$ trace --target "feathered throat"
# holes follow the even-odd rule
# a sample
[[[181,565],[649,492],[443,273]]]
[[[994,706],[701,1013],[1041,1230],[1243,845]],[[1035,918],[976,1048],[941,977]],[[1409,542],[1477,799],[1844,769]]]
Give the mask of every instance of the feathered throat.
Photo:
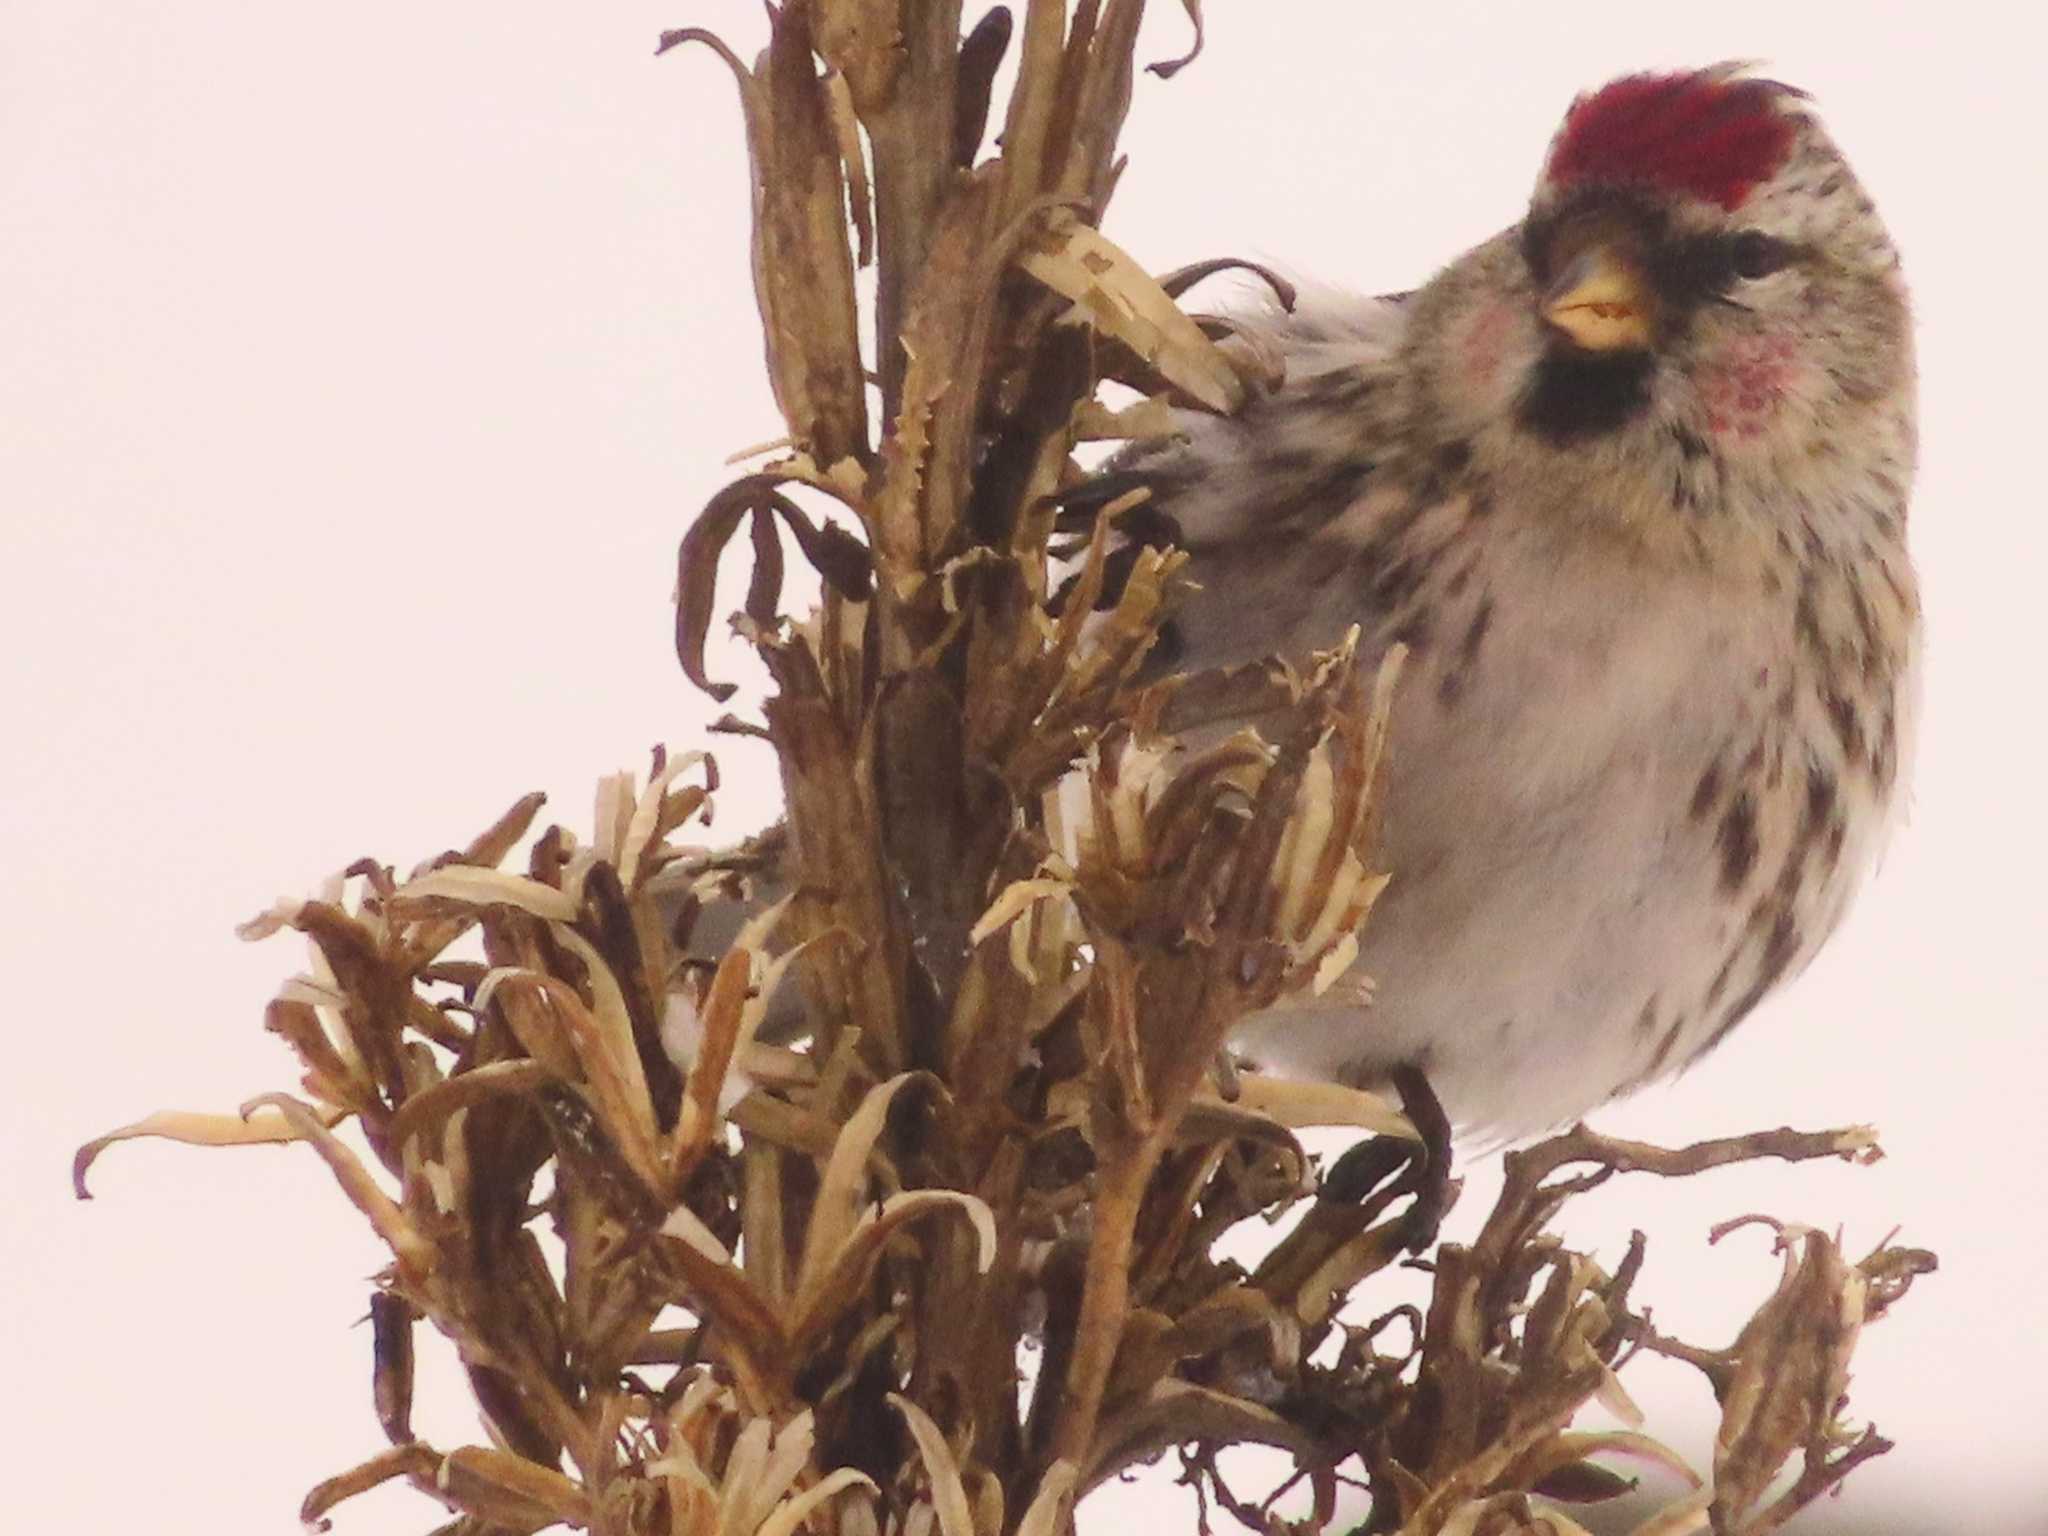
[[[1517,409],[1521,425],[1558,444],[1578,441],[1615,431],[1643,412],[1649,404],[1649,387],[1654,361],[1648,352],[1591,353],[1554,345],[1545,352]]]

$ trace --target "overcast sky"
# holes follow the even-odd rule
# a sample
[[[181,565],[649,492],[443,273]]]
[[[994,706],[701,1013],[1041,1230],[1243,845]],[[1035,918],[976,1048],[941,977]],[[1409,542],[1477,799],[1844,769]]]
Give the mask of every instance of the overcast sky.
[[[154,1145],[118,1149],[98,1169],[94,1205],[71,1203],[65,1165],[77,1141],[156,1107],[223,1109],[295,1076],[259,1011],[301,956],[290,937],[242,946],[232,924],[366,853],[403,866],[466,838],[529,788],[582,828],[596,775],[699,740],[708,709],[681,681],[669,643],[674,541],[733,451],[781,431],[763,382],[744,261],[745,182],[731,85],[709,56],[651,57],[661,26],[720,25],[749,51],[763,25],[750,1],[301,5],[0,0],[0,509],[9,875],[1,890],[12,1055],[0,1132],[0,1356],[10,1363],[9,1521],[25,1531],[285,1532],[307,1485],[377,1449],[362,1312],[381,1251],[304,1149],[209,1153]],[[2039,1108],[2048,953],[2040,805],[2043,592],[2041,39],[2001,6],[1237,3],[1212,0],[1209,55],[1171,84],[1142,80],[1109,232],[1156,268],[1215,253],[1258,255],[1361,290],[1402,289],[1517,216],[1553,124],[1575,91],[1631,68],[1753,57],[1810,92],[1892,223],[1919,300],[1925,457],[1913,521],[1931,631],[1915,807],[1878,878],[1817,966],[1688,1079],[1597,1116],[1601,1128],[1674,1140],[1786,1123],[1877,1122],[1891,1157],[1876,1168],[1733,1171],[1684,1186],[1612,1185],[1573,1214],[1567,1235],[1613,1261],[1630,1225],[1647,1227],[1659,1324],[1718,1343],[1773,1278],[1760,1240],[1704,1247],[1710,1222],[1749,1209],[1842,1228],[1859,1254],[1897,1224],[1944,1267],[1863,1344],[1853,1399],[1901,1448],[1854,1479],[1840,1529],[2047,1532]],[[1654,1364],[1631,1376],[1653,1423],[1697,1449],[1709,1425],[1704,1390]],[[729,746],[722,824],[741,830],[774,814],[772,765]],[[432,1506],[393,1489],[339,1515],[344,1534],[431,1528]],[[1083,1531],[1180,1506],[1155,1477],[1084,1507]],[[474,1418],[433,1378],[420,1417],[437,1442],[475,1439]],[[1180,52],[1185,19],[1159,5],[1148,56]],[[1469,1230],[1487,1196],[1482,1166],[1452,1231]]]

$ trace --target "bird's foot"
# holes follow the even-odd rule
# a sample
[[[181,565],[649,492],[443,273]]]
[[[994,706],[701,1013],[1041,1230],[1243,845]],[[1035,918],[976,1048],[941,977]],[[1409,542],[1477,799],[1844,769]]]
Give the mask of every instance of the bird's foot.
[[[1420,1068],[1403,1065],[1389,1075],[1421,1137],[1420,1143],[1390,1136],[1376,1136],[1355,1144],[1334,1162],[1322,1179],[1318,1198],[1336,1203],[1363,1204],[1390,1176],[1399,1174],[1383,1197],[1388,1200],[1411,1193],[1415,1201],[1403,1219],[1403,1246],[1416,1254],[1431,1246],[1453,1199],[1451,1129],[1447,1116]]]

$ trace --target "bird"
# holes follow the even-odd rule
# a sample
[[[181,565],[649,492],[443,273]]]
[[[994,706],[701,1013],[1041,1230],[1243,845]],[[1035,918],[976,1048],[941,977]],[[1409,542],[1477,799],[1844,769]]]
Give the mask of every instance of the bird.
[[[1374,298],[1315,288],[1227,316],[1236,338],[1279,377],[1232,416],[1180,411],[1171,440],[1124,449],[1102,483],[1147,488],[1143,536],[1185,550],[1189,589],[1162,638],[1163,667],[1197,671],[1335,648],[1354,629],[1364,659],[1408,648],[1389,735],[1381,861],[1392,877],[1365,927],[1353,974],[1320,998],[1287,1001],[1245,1022],[1235,1048],[1259,1069],[1372,1089],[1424,1082],[1459,1136],[1508,1142],[1551,1129],[1699,1061],[1810,961],[1839,924],[1896,819],[1910,748],[1921,621],[1906,526],[1915,459],[1916,383],[1909,302],[1894,241],[1805,94],[1739,65],[1623,76],[1574,100],[1549,145],[1526,213],[1408,294]]]

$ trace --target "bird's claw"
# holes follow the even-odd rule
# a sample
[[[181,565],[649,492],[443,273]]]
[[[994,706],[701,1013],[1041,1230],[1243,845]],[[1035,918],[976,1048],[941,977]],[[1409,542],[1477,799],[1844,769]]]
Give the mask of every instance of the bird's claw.
[[[1402,1194],[1413,1194],[1413,1203],[1401,1222],[1403,1248],[1417,1254],[1431,1246],[1456,1193],[1452,1179],[1451,1127],[1441,1105],[1419,1067],[1405,1066],[1395,1069],[1390,1077],[1421,1137],[1420,1142],[1387,1136],[1373,1137],[1353,1145],[1332,1164],[1321,1181],[1318,1197],[1337,1204],[1363,1204],[1390,1176],[1400,1171],[1385,1197],[1388,1201]]]

